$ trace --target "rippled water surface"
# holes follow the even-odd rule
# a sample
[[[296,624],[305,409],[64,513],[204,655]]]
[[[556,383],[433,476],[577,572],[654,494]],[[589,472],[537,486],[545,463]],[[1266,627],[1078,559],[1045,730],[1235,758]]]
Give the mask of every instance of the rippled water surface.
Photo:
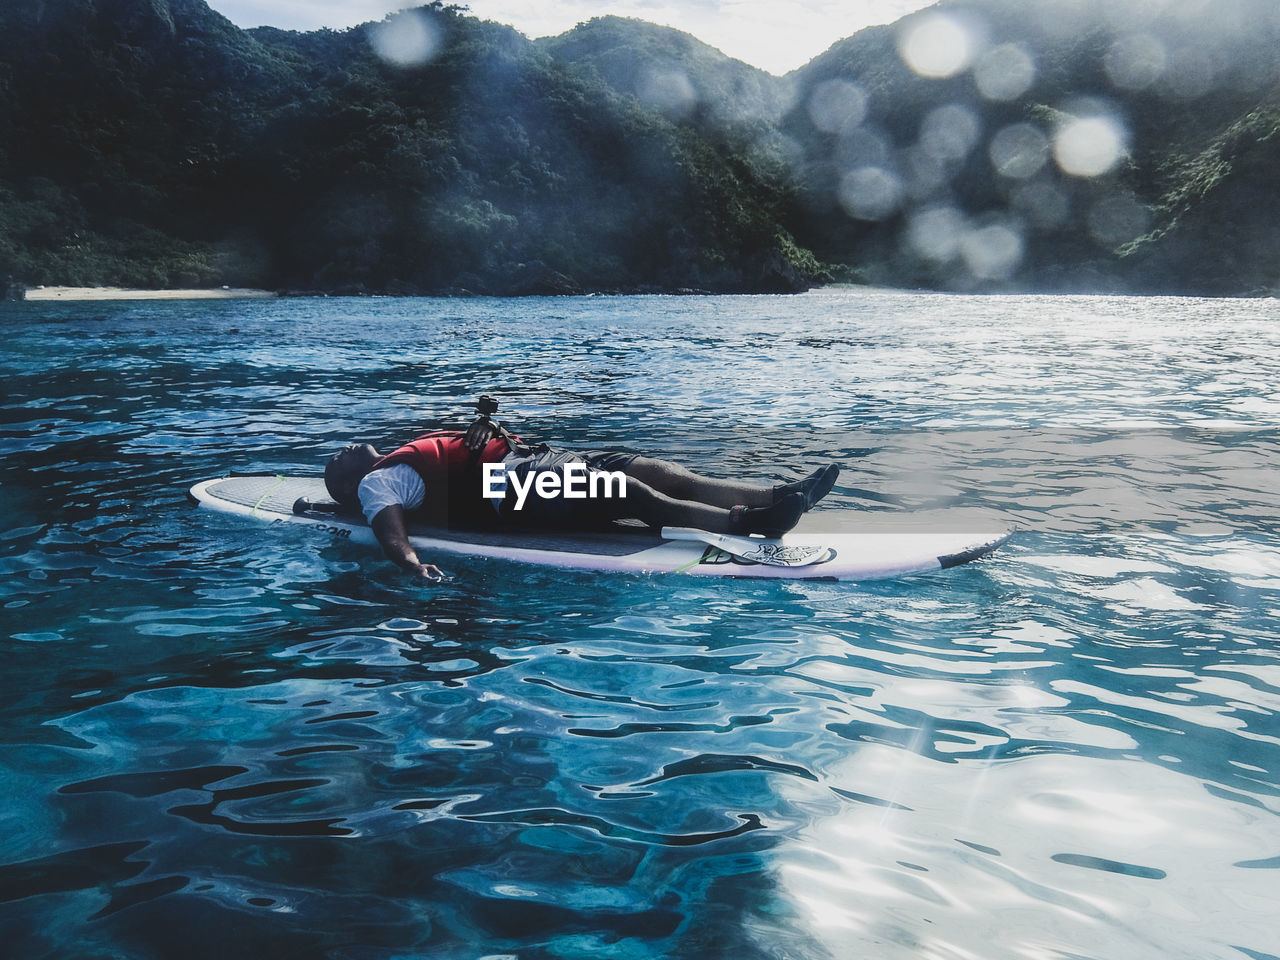
[[[1236,958],[1280,957],[1280,541],[1280,306],[1271,301],[947,297],[831,290],[795,297],[382,300],[0,305],[4,402],[0,427],[1,717],[0,931],[12,956],[434,958]],[[510,424],[537,438],[666,454],[704,471],[791,479],[832,458],[847,469],[810,524],[835,528],[1002,520],[1021,530],[996,557],[937,575],[860,585],[565,574],[494,561],[448,559],[449,583],[417,587],[371,552],[192,508],[185,488],[233,468],[317,473],[327,453],[351,437],[386,445],[465,410],[480,391],[501,393]]]

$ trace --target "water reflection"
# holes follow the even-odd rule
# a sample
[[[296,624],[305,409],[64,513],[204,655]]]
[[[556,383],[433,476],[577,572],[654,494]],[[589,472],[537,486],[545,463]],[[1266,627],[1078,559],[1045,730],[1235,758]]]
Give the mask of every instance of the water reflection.
[[[7,823],[0,845],[0,919],[28,954],[179,948],[193,928],[218,953],[280,942],[311,956],[417,952],[443,956],[881,956],[1266,955],[1274,894],[1279,686],[1272,625],[1280,564],[1274,544],[1277,346],[1274,303],[915,296],[871,291],[825,291],[802,297],[113,305],[89,316],[71,305],[7,307],[0,547],[7,664],[0,710]],[[233,467],[315,472],[325,452],[352,434],[387,443],[456,411],[481,390],[500,391],[509,425],[534,436],[666,453],[712,471],[792,478],[833,457],[848,468],[818,523],[949,523],[958,512],[1016,518],[1024,532],[992,562],[920,580],[861,585],[730,583],[555,573],[498,562],[452,560],[448,585],[413,589],[369,552],[192,510],[181,495],[189,483]]]

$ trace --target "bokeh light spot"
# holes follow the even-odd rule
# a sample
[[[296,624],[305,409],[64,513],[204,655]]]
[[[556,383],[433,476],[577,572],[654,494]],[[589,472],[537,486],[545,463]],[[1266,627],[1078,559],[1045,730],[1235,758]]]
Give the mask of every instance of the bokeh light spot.
[[[368,32],[369,41],[376,55],[385,62],[400,67],[420,66],[430,61],[439,51],[441,43],[440,30],[434,22],[418,10],[404,10],[370,26]]]
[[[1021,180],[1028,179],[1040,171],[1048,158],[1049,144],[1047,137],[1037,128],[1028,124],[1014,124],[1001,129],[991,140],[988,150],[993,167],[1001,176]]]
[[[967,229],[967,223],[962,213],[951,206],[925,208],[916,212],[910,218],[906,232],[906,241],[912,252],[922,258],[940,263],[944,263],[954,259],[958,254],[960,242]]]
[[[1104,67],[1113,85],[1126,90],[1139,90],[1148,87],[1161,78],[1167,66],[1168,58],[1163,42],[1148,34],[1140,33],[1119,38],[1112,44],[1104,58]]]
[[[992,224],[965,233],[959,242],[959,251],[970,273],[977,279],[990,280],[1006,279],[1015,271],[1022,259],[1024,247],[1022,235],[1009,225]]]
[[[659,71],[654,69],[645,76],[639,88],[638,97],[646,105],[672,119],[684,119],[692,113],[697,103],[698,98],[694,87],[687,74],[680,70]]]
[[[833,134],[848,132],[860,125],[866,116],[867,106],[866,96],[860,88],[846,80],[832,79],[818,84],[810,95],[807,105],[808,113],[813,124],[818,130]]]
[[[915,72],[924,77],[943,78],[955,75],[970,66],[974,53],[974,42],[968,30],[954,18],[940,13],[934,13],[910,20],[898,36],[898,51],[904,62]]]
[[[1118,122],[1106,116],[1091,116],[1068,120],[1057,132],[1054,138],[1054,157],[1061,170],[1070,175],[1080,177],[1096,177],[1108,172],[1117,164],[1125,152],[1124,133]]]
[[[1032,57],[1018,44],[1003,44],[987,52],[976,64],[973,73],[976,85],[983,98],[994,101],[1011,101],[1025,93],[1031,86],[1035,78],[1036,70]]]
[[[884,219],[898,209],[904,189],[900,180],[893,172],[880,167],[862,167],[845,174],[838,188],[838,198],[846,213],[857,219],[876,221]]]
[[[971,109],[957,104],[949,104],[930,111],[921,123],[920,145],[928,153],[939,160],[948,161],[961,161],[968,155],[977,141],[980,130],[979,121]]]

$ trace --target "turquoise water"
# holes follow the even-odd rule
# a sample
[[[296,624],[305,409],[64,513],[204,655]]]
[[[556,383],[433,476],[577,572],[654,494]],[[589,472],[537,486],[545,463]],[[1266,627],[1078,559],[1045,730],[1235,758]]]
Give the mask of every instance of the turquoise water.
[[[4,399],[0,443],[0,585],[6,670],[0,676],[0,930],[13,957],[642,958],[1264,958],[1280,956],[1280,541],[1280,306],[1275,301],[931,296],[831,289],[797,297],[382,300],[0,305]],[[191,508],[185,488],[231,468],[313,472],[348,438],[393,444],[487,391],[501,394],[510,424],[537,438],[662,453],[709,472],[793,478],[832,458],[847,469],[811,523],[832,528],[1005,520],[1021,531],[996,557],[942,574],[862,585],[603,576],[449,558],[444,586],[411,585],[374,553]]]

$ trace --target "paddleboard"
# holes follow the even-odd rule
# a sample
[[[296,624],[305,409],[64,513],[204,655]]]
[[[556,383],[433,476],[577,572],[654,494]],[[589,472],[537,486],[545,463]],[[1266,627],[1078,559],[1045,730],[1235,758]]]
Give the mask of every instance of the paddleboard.
[[[409,539],[424,561],[440,564],[443,555],[495,558],[559,568],[608,572],[812,580],[865,581],[938,571],[963,564],[988,554],[1009,538],[1009,531],[949,532],[789,533],[780,540],[730,536],[683,528],[664,528],[660,537],[645,527],[604,532],[549,533],[511,530],[443,530],[410,524]],[[358,513],[340,512],[329,498],[322,479],[273,475],[232,476],[203,481],[190,488],[190,497],[203,507],[270,524],[297,524],[327,538],[377,546],[377,540],[365,519]],[[311,508],[294,512],[299,500],[312,504]]]

